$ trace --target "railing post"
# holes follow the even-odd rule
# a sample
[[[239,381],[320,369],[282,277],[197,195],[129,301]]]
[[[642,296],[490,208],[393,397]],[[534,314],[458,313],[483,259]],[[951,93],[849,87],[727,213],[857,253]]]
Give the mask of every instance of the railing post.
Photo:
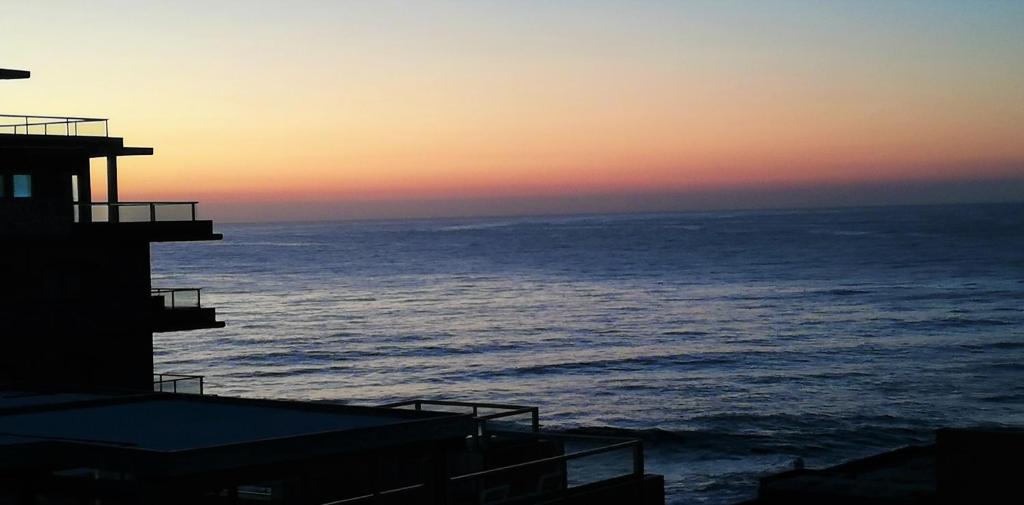
[[[156,204],[152,202],[150,204],[149,202],[150,218],[150,222],[156,222]]]
[[[194,203],[191,203],[191,219],[192,221],[196,221],[196,203],[192,202]]]
[[[634,446],[633,451],[633,474],[638,477],[643,477],[645,472],[644,465],[643,443],[638,441]]]

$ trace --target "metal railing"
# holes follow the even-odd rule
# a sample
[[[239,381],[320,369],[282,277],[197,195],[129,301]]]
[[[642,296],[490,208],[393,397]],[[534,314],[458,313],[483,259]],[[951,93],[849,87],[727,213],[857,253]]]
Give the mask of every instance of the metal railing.
[[[90,204],[91,218],[93,222],[120,222],[124,223],[137,222],[185,222],[197,220],[197,208],[198,202],[192,201],[179,202],[160,201],[156,202],[94,202]],[[75,221],[80,223],[79,206],[76,204]]]
[[[643,478],[645,471],[642,440],[637,439],[575,435],[576,434],[540,433],[534,435],[517,432],[506,432],[492,431],[491,434],[509,437],[532,437],[542,439],[558,439],[564,441],[584,441],[599,446],[491,469],[449,477],[447,483],[447,488],[451,493],[457,485],[470,485],[478,495],[483,493],[486,488],[482,481],[486,478],[518,472],[525,473],[535,472],[541,477],[536,489],[532,492],[488,500],[488,503],[499,503],[541,497],[569,491],[586,486],[608,481],[626,478],[639,480]],[[629,449],[631,454],[630,469],[607,476],[598,476],[597,468],[601,463],[595,463],[595,459],[601,455]],[[545,473],[543,470],[554,465],[564,465],[560,471]],[[586,459],[591,458],[587,463],[574,469],[569,463]],[[545,475],[556,482],[554,486],[544,480]]]
[[[168,374],[153,374],[153,391],[158,392],[198,394],[204,394],[204,376],[194,375]]]
[[[69,117],[59,116],[24,115],[0,114],[0,133],[73,136],[100,136],[105,137],[109,136],[108,118]]]
[[[151,291],[151,296],[163,298],[163,305],[164,309],[174,310],[183,309],[197,309],[202,307],[201,302],[201,288],[153,288]]]
[[[415,410],[430,410],[429,407],[455,407],[470,411],[478,422],[477,431],[473,438],[479,442],[499,438],[519,438],[537,440],[557,440],[564,448],[567,443],[584,444],[592,446],[554,456],[544,457],[520,463],[448,477],[438,485],[444,485],[444,494],[450,502],[454,496],[470,494],[489,504],[549,498],[559,493],[569,492],[582,487],[626,479],[635,480],[643,479],[645,470],[642,440],[631,438],[540,432],[539,408],[533,407],[494,403],[415,399],[380,405],[384,408],[411,408]],[[501,489],[487,487],[486,479],[516,473],[537,479],[536,488],[526,492],[522,491],[501,496]],[[397,494],[419,490],[428,486],[428,481],[418,484],[385,490],[332,502],[328,505],[350,505],[375,503]],[[630,468],[624,471],[615,470],[621,460],[611,462],[612,476],[596,477],[598,467],[609,468],[609,461],[599,461],[603,455],[627,450],[631,453]],[[525,414],[530,415],[530,430],[526,432],[493,428],[492,420],[509,418]],[[510,482],[518,479],[513,475],[503,480]]]
[[[319,505],[351,505],[367,503],[376,503],[381,500],[405,493],[426,489],[427,485],[422,483],[385,490],[374,493],[361,495],[354,497],[331,501]]]
[[[642,440],[636,439],[541,432],[533,433],[491,431],[492,436],[525,437],[540,439],[557,439],[565,441],[584,441],[602,444],[597,447],[590,448],[491,469],[447,477],[441,484],[448,502],[458,503],[458,500],[452,500],[453,494],[457,495],[458,487],[469,485],[475,490],[472,494],[489,504],[497,504],[507,502],[519,502],[526,499],[541,499],[604,482],[620,482],[624,479],[637,480],[643,479],[645,472]],[[625,450],[631,451],[630,469],[612,476],[594,478],[592,468],[581,467],[579,473],[588,475],[579,477],[572,475],[569,463]],[[483,497],[487,490],[481,483],[488,478],[517,472],[526,473],[537,477],[537,487],[534,491],[502,497],[497,496]],[[428,488],[428,483],[424,482],[324,503],[323,505],[350,505],[375,503],[394,495]],[[561,470],[553,472],[543,472],[557,465],[564,465]]]
[[[531,423],[531,431],[538,432],[540,427],[539,418],[539,408],[533,407],[494,403],[435,400],[415,399],[380,405],[383,408],[394,408],[411,407],[419,412],[425,406],[457,407],[470,409],[475,419],[480,423],[483,428],[487,421],[529,414]],[[498,412],[483,414],[479,413],[483,410],[498,410]]]

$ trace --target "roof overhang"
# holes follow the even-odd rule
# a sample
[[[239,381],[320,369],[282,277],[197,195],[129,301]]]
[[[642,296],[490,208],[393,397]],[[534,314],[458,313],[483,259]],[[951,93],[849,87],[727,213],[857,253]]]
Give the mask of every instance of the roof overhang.
[[[93,158],[113,156],[145,156],[153,154],[153,147],[125,147],[122,138],[116,137],[92,136],[69,136],[57,134],[48,135],[0,133],[0,149],[20,149],[25,151],[46,152],[66,152],[78,154]]]
[[[0,79],[26,79],[30,77],[30,72],[24,70],[6,69],[0,68]]]

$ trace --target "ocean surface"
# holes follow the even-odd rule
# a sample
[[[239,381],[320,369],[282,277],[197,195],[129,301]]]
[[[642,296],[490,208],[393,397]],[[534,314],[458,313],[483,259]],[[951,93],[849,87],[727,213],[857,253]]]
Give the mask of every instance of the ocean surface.
[[[540,406],[545,429],[637,436],[645,440],[648,471],[665,474],[669,503],[729,504],[755,495],[757,477],[789,468],[797,456],[813,468],[905,445],[930,441],[937,426],[1024,425],[1024,204],[810,210],[234,225],[218,225],[223,242],[153,245],[154,287],[204,287],[204,305],[216,307],[227,328],[155,335],[157,371],[205,374],[208,393],[376,404],[414,397],[496,401]]]

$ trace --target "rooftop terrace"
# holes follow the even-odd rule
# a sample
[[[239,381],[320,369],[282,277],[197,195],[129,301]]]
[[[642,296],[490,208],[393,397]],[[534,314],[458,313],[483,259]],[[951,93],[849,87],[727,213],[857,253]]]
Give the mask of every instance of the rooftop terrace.
[[[59,116],[0,114],[0,133],[32,135],[90,136],[100,136],[105,137],[109,136],[109,120],[105,118],[95,118]]]

